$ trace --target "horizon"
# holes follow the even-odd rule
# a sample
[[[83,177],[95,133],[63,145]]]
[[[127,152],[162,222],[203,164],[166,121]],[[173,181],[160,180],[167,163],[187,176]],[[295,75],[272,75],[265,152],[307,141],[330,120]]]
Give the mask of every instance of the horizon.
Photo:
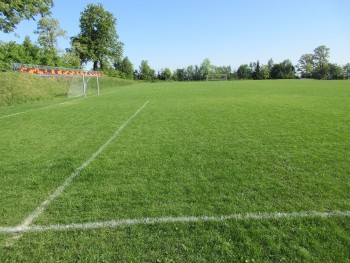
[[[80,14],[86,7],[88,3],[96,3],[101,2],[106,10],[113,13],[117,20],[117,32],[119,36],[119,40],[125,44],[123,55],[128,57],[137,70],[142,60],[147,60],[150,66],[157,71],[168,67],[173,71],[179,68],[184,68],[191,65],[200,65],[204,59],[208,58],[214,66],[230,66],[236,70],[240,65],[258,61],[262,64],[266,64],[271,57],[276,64],[289,58],[295,66],[302,54],[311,53],[317,46],[324,45],[330,48],[330,62],[343,65],[350,62],[350,36],[346,33],[350,25],[347,13],[350,7],[350,2],[345,0],[327,1],[318,1],[312,0],[305,3],[301,0],[284,2],[282,3],[272,0],[268,4],[253,0],[240,3],[234,1],[222,0],[214,6],[209,1],[193,2],[188,3],[184,0],[163,2],[156,0],[146,2],[134,3],[122,1],[112,3],[108,1],[82,1],[70,2],[66,0],[61,0],[52,9],[52,17],[59,20],[61,28],[67,32],[68,39],[59,39],[59,47],[62,51],[70,46],[69,38],[79,33],[79,22]],[[32,32],[36,29],[36,21],[21,21],[14,33],[6,34],[0,31],[0,39],[5,42],[14,41],[22,43],[27,34],[34,43],[38,37]],[[21,36],[16,38],[15,33]]]

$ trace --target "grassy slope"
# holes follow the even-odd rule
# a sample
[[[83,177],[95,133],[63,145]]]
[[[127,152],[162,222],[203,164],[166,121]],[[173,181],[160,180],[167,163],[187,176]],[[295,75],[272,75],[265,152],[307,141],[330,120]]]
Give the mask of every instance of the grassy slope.
[[[9,106],[9,105],[25,103],[33,101],[47,100],[67,94],[67,91],[69,83],[69,78],[44,78],[32,75],[26,74],[14,73],[8,72],[4,72],[0,74],[0,106]]]
[[[72,77],[42,77],[34,75],[9,72],[0,72],[0,107],[33,102],[52,100],[56,98],[62,99],[66,99],[68,90],[71,84]],[[100,78],[101,88],[115,86],[124,86],[132,83],[132,81],[116,79],[114,78]]]
[[[18,224],[76,168],[102,145],[121,124],[147,100],[151,100],[149,105],[91,165],[87,167],[35,223],[46,224],[89,222],[117,219],[168,216],[216,215],[253,212],[277,212],[350,210],[349,124],[350,100],[349,82],[293,81],[248,81],[219,83],[176,83],[140,84],[98,97],[77,101],[44,111],[2,120],[1,131],[3,141],[0,164],[3,170],[0,204],[1,211],[0,226]],[[0,248],[0,257],[21,261],[70,260],[113,261],[117,260],[172,261],[229,261],[314,260],[343,261],[349,258],[350,235],[349,218],[301,219],[230,221],[213,223],[170,224],[147,226],[135,226],[116,229],[25,234],[12,249]],[[3,243],[8,235],[3,235]]]

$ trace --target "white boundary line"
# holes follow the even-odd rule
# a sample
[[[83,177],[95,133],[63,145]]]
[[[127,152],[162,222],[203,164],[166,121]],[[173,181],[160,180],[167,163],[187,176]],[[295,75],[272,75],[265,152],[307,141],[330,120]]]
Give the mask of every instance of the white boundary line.
[[[3,116],[0,116],[0,119],[3,119],[16,116],[19,115],[28,113],[39,110],[42,110],[59,105],[60,105],[76,101],[88,98],[98,96],[96,95],[91,95],[87,97],[82,97],[80,98],[67,101],[60,103],[54,104],[47,106],[39,108],[29,110],[20,112],[7,115]],[[120,91],[123,88],[119,88],[121,89],[109,91],[101,93],[99,94],[101,95],[114,92]]]
[[[43,213],[46,207],[64,191],[64,190],[80,172],[92,162],[93,162],[100,153],[111,143],[128,124],[132,119],[138,115],[149,102],[150,101],[146,101],[132,116],[119,127],[109,140],[106,141],[94,154],[79,167],[65,180],[63,184],[56,189],[52,194],[33,211],[21,224],[18,228],[25,228],[32,224],[32,223],[37,217]]]
[[[56,104],[54,104],[47,106],[39,108],[29,110],[16,113],[11,114],[9,115],[1,116],[0,119],[8,118],[11,117],[27,113],[39,110],[42,110],[59,105],[60,105],[72,102],[83,99],[84,98],[81,98],[77,99],[71,100]]]
[[[135,117],[144,109],[149,102],[150,101],[146,101],[131,117],[120,126],[110,138],[110,139],[105,142],[96,152],[71,174],[47,199],[43,202],[25,219],[23,221],[19,226],[15,227],[15,229],[24,229],[29,228],[35,219],[42,214],[48,205],[61,194],[64,190],[81,171],[97,158],[98,155],[111,143],[128,124],[131,120]],[[19,231],[13,231],[12,233],[16,234],[11,240],[7,240],[7,246],[12,246],[14,241],[20,238]]]
[[[117,228],[125,226],[158,224],[173,223],[184,223],[207,222],[217,222],[229,220],[239,220],[243,221],[250,220],[275,220],[279,219],[312,218],[314,217],[319,218],[339,217],[350,216],[350,211],[335,211],[329,212],[307,211],[303,212],[281,213],[257,213],[235,214],[219,216],[205,216],[173,217],[149,218],[116,220],[100,222],[94,222],[86,223],[61,225],[35,226],[23,225],[16,227],[0,227],[0,233],[17,234],[15,233],[32,232],[61,231],[82,230],[108,228]]]
[[[147,105],[150,101],[146,101],[128,120],[124,122],[106,142],[88,159],[79,167],[75,169],[75,170],[50,196],[43,202],[25,219],[23,221],[20,225],[13,229],[25,229],[30,228],[30,226],[37,217],[41,215],[49,204],[61,194],[64,190],[81,171],[97,158],[98,155],[111,143],[128,124],[131,120],[139,114]],[[19,239],[22,235],[20,231],[13,231],[14,236],[6,241],[6,246],[10,247],[13,246],[14,242]],[[2,229],[0,226],[0,233],[2,233]],[[12,232],[7,232],[10,233]]]

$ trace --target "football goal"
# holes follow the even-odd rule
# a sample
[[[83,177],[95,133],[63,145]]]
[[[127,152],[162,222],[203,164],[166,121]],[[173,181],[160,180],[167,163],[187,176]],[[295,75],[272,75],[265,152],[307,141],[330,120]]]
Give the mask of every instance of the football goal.
[[[206,78],[207,81],[226,81],[227,79],[227,74],[208,74]]]
[[[28,64],[16,63],[12,63],[12,69],[21,73],[34,74],[43,77],[58,77],[71,78],[67,94],[68,97],[75,97],[93,95],[99,95],[100,89],[99,77],[107,76],[105,74],[95,71],[86,71],[82,69],[72,69],[59,67],[40,65]]]
[[[97,76],[93,76],[84,75],[80,76],[72,76],[71,78],[71,82],[67,95],[69,98],[76,97],[84,96],[85,97],[91,95],[99,95],[100,93],[100,88],[99,77]]]

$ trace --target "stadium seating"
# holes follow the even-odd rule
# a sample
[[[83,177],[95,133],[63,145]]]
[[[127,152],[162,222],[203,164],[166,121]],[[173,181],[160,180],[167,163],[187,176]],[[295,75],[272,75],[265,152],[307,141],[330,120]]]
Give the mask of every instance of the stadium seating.
[[[62,76],[60,75],[69,76],[81,76],[85,75],[90,76],[98,76],[100,77],[105,76],[107,75],[98,72],[80,71],[81,70],[67,69],[40,69],[37,67],[27,68],[29,67],[21,67],[18,72],[25,73],[40,75],[57,75]]]

